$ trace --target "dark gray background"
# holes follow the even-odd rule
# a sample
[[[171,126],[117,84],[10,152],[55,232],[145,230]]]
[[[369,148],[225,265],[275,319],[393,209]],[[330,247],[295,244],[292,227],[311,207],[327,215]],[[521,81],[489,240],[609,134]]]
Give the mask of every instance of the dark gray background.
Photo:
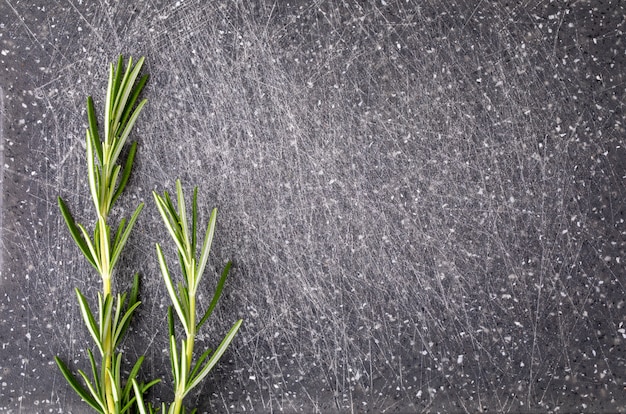
[[[205,304],[222,266],[230,258],[236,264],[216,314],[201,336],[201,347],[214,346],[238,317],[246,321],[218,368],[187,402],[211,412],[348,412],[491,411],[616,412],[626,410],[624,165],[625,6],[618,1],[255,1],[33,1],[0,1],[0,57],[2,192],[0,307],[0,411],[7,413],[86,412],[88,407],[70,390],[53,362],[54,354],[84,369],[89,342],[72,288],[78,287],[92,300],[101,284],[68,236],[55,202],[61,194],[81,221],[89,225],[94,217],[87,189],[84,140],[86,96],[92,94],[101,115],[109,65],[120,54],[147,57],[144,72],[152,75],[144,94],[149,101],[133,133],[139,145],[135,171],[114,217],[128,216],[140,199],[147,202],[117,273],[117,287],[126,289],[135,270],[141,272],[143,304],[124,347],[129,363],[145,353],[144,379],[165,378],[149,397],[153,401],[171,398],[165,322],[166,293],[157,268],[153,244],[163,242],[170,258],[174,253],[151,198],[151,190],[171,190],[179,176],[187,189],[198,184],[204,221],[213,206],[220,210],[211,267],[203,290]]]

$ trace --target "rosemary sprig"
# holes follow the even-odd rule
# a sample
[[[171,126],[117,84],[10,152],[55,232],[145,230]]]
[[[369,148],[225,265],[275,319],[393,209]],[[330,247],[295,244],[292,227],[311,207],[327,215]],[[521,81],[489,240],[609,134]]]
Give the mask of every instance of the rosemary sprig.
[[[101,139],[92,98],[87,99],[88,128],[86,132],[87,162],[89,188],[96,211],[96,220],[92,237],[83,225],[75,221],[67,205],[62,198],[58,198],[59,207],[73,239],[90,264],[96,269],[102,280],[102,292],[97,294],[98,314],[96,319],[83,293],[76,289],[81,315],[101,355],[99,367],[90,349],[88,354],[92,372],[92,380],[82,371],[77,370],[85,385],[76,377],[59,357],[54,357],[57,365],[70,385],[84,401],[99,413],[129,413],[136,401],[136,394],[131,393],[132,385],[143,361],[143,357],[139,358],[130,372],[126,383],[122,385],[122,354],[115,352],[129,326],[132,314],[140,304],[138,298],[139,276],[135,275],[130,295],[126,293],[113,295],[111,291],[111,281],[114,269],[128,240],[132,229],[143,207],[143,203],[139,204],[129,220],[121,219],[112,239],[108,218],[112,206],[123,191],[128,181],[136,152],[136,141],[131,144],[123,169],[118,160],[139,114],[146,103],[145,98],[136,105],[138,97],[148,78],[147,74],[137,80],[144,61],[142,56],[133,67],[132,57],[124,69],[124,58],[120,56],[116,66],[110,65],[104,120],[104,140]],[[155,380],[147,384],[137,384],[137,390],[142,393],[159,381]]]
[[[196,333],[207,320],[216,306],[231,267],[230,261],[224,268],[211,302],[199,322],[196,324],[197,301],[196,294],[208,260],[215,229],[217,210],[213,208],[198,259],[196,255],[197,248],[197,186],[194,190],[192,202],[191,223],[188,217],[180,179],[176,181],[177,212],[168,192],[161,196],[154,192],[154,199],[167,229],[177,248],[182,276],[182,281],[175,287],[160,245],[156,244],[157,255],[161,271],[168,293],[173,304],[168,310],[168,318],[171,368],[173,373],[175,397],[168,409],[163,403],[161,408],[163,413],[175,414],[184,413],[183,398],[206,377],[219,360],[233,339],[243,320],[237,321],[214,351],[210,349],[203,352],[194,364],[193,358]],[[186,337],[180,341],[180,347],[177,346],[173,315],[175,311],[183,327]],[[154,412],[151,406],[145,407],[139,402],[140,413]],[[141,389],[135,381],[138,402],[141,400]]]

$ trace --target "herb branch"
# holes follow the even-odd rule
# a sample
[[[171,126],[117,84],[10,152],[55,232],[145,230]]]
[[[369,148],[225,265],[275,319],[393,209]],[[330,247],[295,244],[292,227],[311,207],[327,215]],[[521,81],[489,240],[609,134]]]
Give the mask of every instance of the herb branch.
[[[72,237],[81,252],[102,278],[102,291],[97,294],[98,313],[96,319],[85,296],[76,288],[81,315],[90,334],[100,354],[100,361],[96,361],[91,350],[87,350],[92,373],[92,380],[82,370],[77,371],[84,385],[59,357],[54,358],[64,377],[81,398],[99,413],[125,413],[134,405],[136,397],[131,391],[132,385],[143,361],[143,357],[139,358],[129,373],[126,383],[122,383],[122,354],[116,351],[130,324],[131,316],[141,303],[138,299],[139,275],[135,274],[130,295],[126,293],[114,295],[111,290],[111,283],[115,267],[128,240],[132,229],[143,207],[143,203],[139,204],[129,220],[121,219],[112,239],[109,214],[115,201],[122,193],[129,179],[137,147],[136,141],[132,143],[123,167],[117,162],[138,117],[147,100],[143,99],[136,105],[140,93],[148,79],[148,74],[137,79],[145,58],[140,58],[133,67],[132,57],[124,70],[124,58],[120,56],[116,66],[110,65],[105,108],[104,135],[101,139],[92,97],[87,98],[88,128],[86,132],[87,164],[89,188],[96,211],[96,219],[92,236],[82,224],[76,222],[64,200],[59,196],[58,202],[61,213]],[[159,380],[138,386],[143,393]]]
[[[115,267],[144,206],[141,202],[129,219],[122,218],[113,234],[110,225],[109,215],[114,204],[125,188],[130,176],[137,148],[137,142],[132,142],[123,166],[118,161],[138,117],[147,100],[137,100],[149,76],[138,77],[145,58],[140,58],[134,66],[131,57],[126,66],[121,55],[116,66],[110,65],[104,117],[104,133],[101,139],[92,97],[87,98],[88,127],[86,133],[86,148],[89,189],[96,212],[96,218],[92,235],[82,224],[76,222],[64,200],[58,197],[59,207],[70,234],[81,252],[98,273],[102,282],[102,292],[97,293],[97,314],[93,312],[87,299],[79,289],[75,289],[82,318],[101,356],[97,361],[91,350],[87,350],[92,378],[80,369],[75,375],[58,356],[55,360],[63,376],[80,397],[97,412],[104,414],[119,414],[139,412],[144,414],[157,412],[150,403],[145,404],[144,395],[159,379],[142,384],[136,379],[145,357],[137,359],[124,382],[122,378],[122,353],[116,351],[129,327],[132,315],[141,303],[138,299],[139,275],[135,274],[130,292],[113,294],[111,286]],[[175,397],[168,409],[164,402],[160,409],[171,414],[186,413],[182,399],[210,373],[234,338],[243,320],[238,320],[229,331],[215,350],[207,349],[193,362],[196,334],[212,313],[221,295],[232,264],[228,262],[223,270],[212,299],[200,320],[196,322],[198,308],[197,293],[207,264],[215,230],[217,210],[212,211],[202,245],[197,257],[197,233],[198,221],[197,186],[194,190],[190,217],[188,217],[181,182],[177,179],[176,186],[177,211],[168,193],[161,196],[153,192],[157,208],[178,251],[182,280],[175,287],[160,245],[156,245],[157,257],[166,288],[173,305],[168,308],[168,332],[171,366],[174,379]],[[178,347],[175,329],[174,311],[183,327],[185,336]]]
[[[164,192],[163,197],[153,192],[156,204],[165,225],[177,248],[182,280],[175,288],[162,248],[156,243],[156,251],[163,279],[173,305],[168,308],[168,320],[171,368],[173,373],[175,397],[168,409],[162,404],[162,413],[177,414],[186,412],[182,402],[186,395],[206,377],[219,360],[232,341],[242,323],[241,319],[235,323],[215,350],[209,349],[205,350],[194,364],[193,359],[196,333],[209,318],[219,299],[232,264],[228,262],[223,271],[219,280],[211,302],[200,321],[196,323],[197,303],[197,293],[208,259],[213,239],[217,214],[217,209],[212,210],[201,249],[197,258],[197,229],[198,225],[197,188],[194,188],[190,222],[185,203],[181,182],[177,179],[176,186],[177,211],[168,193]],[[180,340],[180,348],[177,344],[173,313],[176,313],[185,333],[185,338]],[[152,407],[140,407],[140,413],[153,412]],[[138,386],[137,398],[140,399],[141,390]]]

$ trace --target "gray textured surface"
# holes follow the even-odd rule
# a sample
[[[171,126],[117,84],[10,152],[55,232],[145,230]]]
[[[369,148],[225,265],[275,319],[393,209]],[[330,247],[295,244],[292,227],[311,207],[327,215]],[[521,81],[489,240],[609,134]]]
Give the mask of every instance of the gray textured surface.
[[[172,189],[175,178],[200,186],[205,219],[211,206],[220,210],[211,272],[230,259],[237,263],[212,326],[205,331],[206,346],[214,344],[236,318],[245,318],[243,329],[197,398],[202,411],[229,412],[312,411],[395,412],[434,411],[625,411],[624,280],[624,121],[624,5],[608,1],[467,2],[463,1],[289,2],[135,2],[37,1],[1,0],[0,5],[0,87],[4,100],[2,239],[3,262],[0,279],[0,412],[86,412],[51,362],[55,354],[82,368],[89,343],[72,290],[75,286],[94,297],[99,282],[66,233],[56,206],[56,195],[64,195],[81,221],[92,221],[84,160],[85,99],[90,93],[102,109],[107,64],[119,54],[146,56],[151,79],[144,95],[150,100],[134,131],[140,145],[136,168],[118,212],[127,216],[139,199],[148,202],[118,273],[118,286],[127,287],[132,272],[141,271],[143,305],[125,347],[130,361],[145,352],[144,378],[165,377],[150,398],[170,398],[165,331],[165,290],[158,273],[153,245],[168,239],[150,197],[151,189]]]

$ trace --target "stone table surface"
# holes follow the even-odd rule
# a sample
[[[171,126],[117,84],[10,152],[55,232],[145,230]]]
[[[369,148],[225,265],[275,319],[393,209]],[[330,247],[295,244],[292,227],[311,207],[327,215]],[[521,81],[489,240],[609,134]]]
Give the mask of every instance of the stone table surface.
[[[626,412],[625,131],[626,7],[622,1],[437,1],[433,0],[307,1],[164,1],[3,0],[0,4],[0,152],[2,198],[0,226],[0,411],[4,413],[81,413],[89,410],[67,385],[52,359],[57,354],[74,369],[86,369],[86,349],[93,348],[74,294],[76,286],[94,303],[99,279],[71,240],[56,205],[60,194],[76,216],[91,229],[94,215],[88,190],[85,159],[86,97],[91,94],[102,114],[109,65],[120,54],[147,57],[143,71],[151,76],[143,95],[149,101],[132,134],[139,145],[135,169],[113,217],[128,216],[139,200],[147,202],[116,273],[116,288],[126,290],[135,271],[141,273],[141,305],[123,347],[126,365],[145,354],[141,379],[164,378],[147,397],[152,402],[171,399],[166,313],[169,304],[153,246],[159,241],[173,262],[175,253],[152,200],[151,190],[172,190],[179,177],[187,190],[199,185],[202,221],[214,206],[220,210],[211,260],[201,293],[205,307],[225,262],[232,259],[234,267],[212,321],[200,334],[200,347],[214,346],[238,317],[245,323],[218,366],[187,403],[205,412]]]

